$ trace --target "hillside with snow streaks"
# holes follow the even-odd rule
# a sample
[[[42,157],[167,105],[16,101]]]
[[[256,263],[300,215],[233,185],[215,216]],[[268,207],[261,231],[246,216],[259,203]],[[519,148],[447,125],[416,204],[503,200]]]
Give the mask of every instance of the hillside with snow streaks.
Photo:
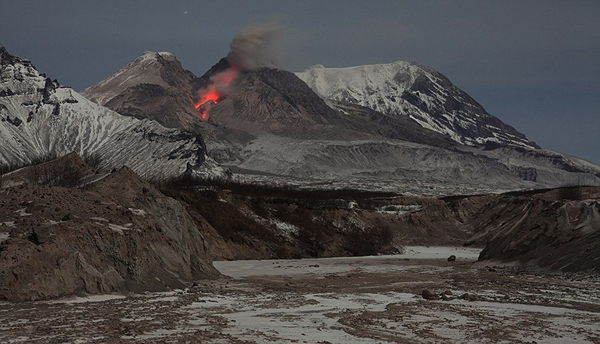
[[[82,91],[82,95],[88,99],[100,105],[108,107],[122,115],[134,117],[140,119],[151,119],[168,128],[178,128],[195,131],[202,126],[202,122],[192,104],[193,93],[190,83],[195,77],[192,73],[184,69],[181,64],[173,54],[168,52],[156,52],[146,51],[145,53],[97,84]]]
[[[313,90],[324,98],[364,106],[388,115],[404,115],[414,120],[423,127],[446,135],[459,143],[473,146],[491,144],[513,145],[534,148],[539,147],[512,127],[486,112],[484,108],[466,93],[456,87],[445,76],[431,68],[414,62],[398,61],[393,63],[357,66],[344,68],[326,68],[320,64],[295,74],[310,86]]]
[[[0,46],[0,136],[2,143],[0,147],[0,163],[15,163],[28,162],[40,156],[51,154],[63,155],[74,151],[83,156],[96,153],[102,157],[106,167],[118,167],[126,165],[142,176],[158,176],[171,175],[184,172],[189,164],[197,173],[218,174],[222,173],[222,169],[206,159],[204,145],[200,136],[178,129],[168,129],[153,121],[137,119],[123,116],[109,109],[88,100],[70,88],[63,87],[38,72],[31,62],[9,54],[4,47]]]

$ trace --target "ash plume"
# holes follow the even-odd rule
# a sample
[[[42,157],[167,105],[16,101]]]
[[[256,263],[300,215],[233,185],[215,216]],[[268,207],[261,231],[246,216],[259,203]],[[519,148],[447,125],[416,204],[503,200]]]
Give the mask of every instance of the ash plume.
[[[227,57],[228,61],[242,71],[247,70],[253,70],[262,67],[275,67],[276,53],[274,44],[281,35],[284,26],[276,22],[268,22],[266,23],[256,23],[248,25],[238,32],[230,44],[230,51]]]
[[[207,85],[201,89],[197,91],[197,98],[193,102],[196,110],[203,120],[209,121],[210,117],[210,109],[217,104],[229,94],[230,89],[232,82],[236,80],[241,71],[253,70],[262,67],[271,67],[275,66],[275,52],[274,43],[280,35],[283,27],[279,24],[274,22],[262,23],[251,24],[239,31],[230,43],[230,51],[226,58],[229,63],[228,68],[211,76]]]

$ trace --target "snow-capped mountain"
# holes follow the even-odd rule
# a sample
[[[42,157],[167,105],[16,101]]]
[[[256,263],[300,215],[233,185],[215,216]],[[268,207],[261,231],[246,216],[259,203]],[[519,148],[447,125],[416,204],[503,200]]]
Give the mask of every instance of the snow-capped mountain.
[[[452,84],[448,78],[430,67],[413,62],[399,61],[389,64],[366,65],[346,68],[326,68],[320,64],[295,74],[323,98],[364,106],[388,115],[406,115],[425,128],[447,135],[458,143],[469,145],[483,145],[487,143],[498,143],[525,147],[538,148],[536,144],[510,126],[486,112],[483,107],[467,94]]]
[[[36,69],[30,61],[9,54],[5,48],[0,45],[0,141],[0,163],[22,163],[50,153],[62,155],[75,151],[82,156],[94,153],[101,155],[106,166],[115,167],[126,165],[142,176],[166,176],[184,172],[189,167],[199,173],[221,173],[222,169],[206,159],[204,144],[200,136],[178,129],[169,129],[152,120],[140,120],[130,117],[123,116],[107,108],[92,102],[70,88],[61,87],[56,80],[52,81]]]
[[[208,155],[241,172],[257,175],[269,174],[293,178],[314,178],[342,182],[346,185],[379,185],[394,186],[396,190],[402,190],[404,185],[435,185],[444,187],[448,193],[470,190],[504,190],[524,188],[557,186],[580,180],[590,184],[600,184],[600,168],[592,164],[588,165],[560,154],[540,149],[512,128],[486,113],[476,102],[456,88],[446,85],[445,97],[461,103],[454,105],[456,115],[472,117],[479,131],[455,129],[458,134],[477,136],[479,141],[470,138],[472,146],[458,143],[445,133],[432,130],[407,116],[396,113],[388,114],[361,105],[355,101],[328,99],[318,94],[294,73],[272,68],[261,68],[251,71],[241,71],[229,87],[226,95],[210,108],[209,121],[202,121],[195,130],[205,137]],[[122,99],[119,103],[107,101],[106,106],[125,115],[130,106],[140,109],[141,117],[155,118],[161,115],[151,106],[154,95],[148,94],[141,98],[128,98],[129,90],[147,85],[145,75],[161,75],[162,64],[152,63],[156,70],[126,67],[129,80],[138,80],[145,83],[120,87],[113,75],[100,85],[113,85],[122,92],[115,95],[111,88],[91,87],[84,93],[92,99]],[[226,59],[222,59],[202,76],[192,78],[189,86],[182,86],[180,93],[206,88],[216,77],[231,67]],[[166,106],[178,107],[183,98],[168,98],[157,95]],[[134,60],[131,66],[166,53],[153,53]],[[435,111],[430,114],[421,109],[419,115],[435,118]],[[193,111],[193,104],[185,99],[187,109]],[[356,84],[356,92],[360,93],[359,87],[370,88],[366,85]],[[408,88],[420,83],[414,81]],[[156,85],[165,83],[159,79]]]

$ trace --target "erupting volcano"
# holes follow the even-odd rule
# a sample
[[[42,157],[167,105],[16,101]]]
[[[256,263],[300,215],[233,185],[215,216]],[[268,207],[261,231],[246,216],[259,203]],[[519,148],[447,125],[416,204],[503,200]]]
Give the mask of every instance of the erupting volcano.
[[[198,101],[193,104],[198,113],[203,119],[208,121],[209,117],[209,111],[212,106],[217,104],[222,99],[227,96],[230,84],[237,78],[239,73],[238,70],[234,65],[224,71],[213,76],[210,80],[210,84],[205,88],[198,91]]]
[[[281,25],[274,22],[266,23],[252,24],[247,26],[237,33],[230,44],[230,50],[226,58],[222,59],[219,64],[224,63],[218,67],[223,67],[227,66],[223,71],[212,76],[207,85],[202,87],[198,92],[196,102],[194,102],[194,106],[199,115],[205,120],[209,121],[209,112],[211,107],[217,104],[228,95],[229,87],[232,82],[236,79],[240,71],[249,71],[254,70],[260,67],[273,67],[274,65],[270,48],[272,42],[278,35],[281,30]]]

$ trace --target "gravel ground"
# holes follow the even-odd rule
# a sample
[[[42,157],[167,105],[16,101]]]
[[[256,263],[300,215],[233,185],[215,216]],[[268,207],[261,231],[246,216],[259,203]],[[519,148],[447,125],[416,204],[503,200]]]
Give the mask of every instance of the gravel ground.
[[[227,343],[438,343],[443,342],[466,343],[498,342],[549,343],[600,343],[600,276],[580,274],[553,274],[525,271],[509,266],[489,266],[475,262],[479,251],[472,249],[441,247],[409,247],[405,255],[347,258],[215,262],[215,266],[227,277],[214,281],[202,281],[186,290],[138,295],[100,295],[46,302],[0,303],[0,342],[7,343],[176,343],[180,342]],[[423,289],[429,289],[435,297],[448,291],[444,299],[428,300],[421,298]],[[458,258],[449,263],[446,258],[452,254]]]

